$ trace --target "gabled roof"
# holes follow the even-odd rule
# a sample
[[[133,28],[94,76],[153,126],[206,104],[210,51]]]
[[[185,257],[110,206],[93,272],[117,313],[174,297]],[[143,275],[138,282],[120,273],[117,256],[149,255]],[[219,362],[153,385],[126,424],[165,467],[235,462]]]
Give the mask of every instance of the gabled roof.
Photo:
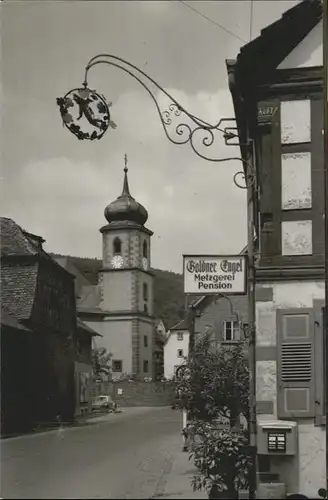
[[[46,252],[42,249],[42,244],[45,240],[41,237],[28,232],[22,229],[16,222],[9,218],[1,217],[0,221],[1,275],[1,302],[6,311],[18,319],[30,319],[36,294],[38,271],[40,262],[46,262],[59,268],[65,276],[73,277],[69,272],[65,270]]]
[[[0,236],[1,256],[27,256],[36,255],[40,252],[39,242],[43,239],[26,232],[10,218],[0,217],[0,229],[1,233]],[[39,238],[39,241],[35,240]]]
[[[91,283],[87,278],[81,271],[81,270],[77,268],[73,260],[70,256],[64,256],[52,254],[50,254],[53,260],[55,261],[67,271],[71,274],[75,276],[77,285],[78,285],[78,289],[79,291],[82,286],[89,286],[92,284]]]
[[[170,327],[170,331],[181,330],[188,330],[189,328],[189,326],[187,318],[181,320],[171,328]]]
[[[288,55],[309,33],[322,19],[323,11],[321,0],[304,0],[284,13],[280,19],[263,29],[258,37],[242,47],[235,63],[236,77],[239,81],[241,86],[247,86],[269,80],[271,74]]]

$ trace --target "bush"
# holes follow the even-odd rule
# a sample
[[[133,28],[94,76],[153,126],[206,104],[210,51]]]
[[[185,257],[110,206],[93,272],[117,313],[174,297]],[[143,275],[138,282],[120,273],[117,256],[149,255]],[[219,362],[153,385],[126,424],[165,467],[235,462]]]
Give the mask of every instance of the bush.
[[[248,451],[248,441],[245,431],[233,429],[229,427],[219,429],[217,424],[205,422],[195,422],[190,425],[189,430],[189,436],[192,436],[193,442],[190,455],[199,471],[199,475],[193,477],[192,484],[194,490],[206,489],[211,499],[214,491],[216,492],[215,498],[237,498],[237,490],[248,487],[248,473],[250,462],[250,457]]]
[[[185,362],[183,375],[179,377],[176,383],[176,400],[179,407],[188,411],[191,419],[196,419],[210,422],[213,418],[222,417],[229,418],[233,427],[237,418],[242,413],[248,421],[249,387],[249,374],[248,365],[244,355],[242,343],[229,347],[223,347],[213,342],[210,335],[206,335],[196,343],[193,351]]]
[[[248,486],[248,472],[251,462],[246,431],[238,429],[239,416],[244,415],[248,421],[249,387],[249,375],[248,364],[245,357],[242,343],[229,347],[214,343],[209,334],[199,340],[195,345],[176,381],[176,405],[188,412],[189,424],[186,430],[189,441],[193,443],[191,449],[191,456],[199,472],[193,479],[193,489],[198,490],[204,488],[208,493],[210,498],[236,498],[237,490]],[[218,427],[217,420],[225,420],[226,426],[222,428]]]

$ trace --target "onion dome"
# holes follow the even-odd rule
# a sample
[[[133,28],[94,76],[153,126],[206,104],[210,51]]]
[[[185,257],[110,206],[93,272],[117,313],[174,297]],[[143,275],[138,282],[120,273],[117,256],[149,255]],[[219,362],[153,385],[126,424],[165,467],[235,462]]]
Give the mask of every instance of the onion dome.
[[[127,221],[136,223],[140,225],[144,225],[148,218],[148,213],[146,209],[131,196],[129,189],[128,178],[127,158],[125,154],[124,180],[122,194],[118,198],[106,207],[104,213],[105,217],[109,223]]]

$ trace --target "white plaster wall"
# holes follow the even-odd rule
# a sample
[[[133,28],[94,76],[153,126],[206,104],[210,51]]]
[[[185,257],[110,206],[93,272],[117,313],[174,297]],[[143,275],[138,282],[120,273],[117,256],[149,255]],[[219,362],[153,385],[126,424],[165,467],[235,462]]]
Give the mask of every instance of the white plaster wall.
[[[285,283],[273,283],[269,285],[273,290],[273,301],[261,302],[256,302],[256,334],[257,346],[276,346],[276,332],[277,328],[276,321],[276,309],[313,308],[313,300],[324,299],[325,293],[323,281],[310,282],[304,281],[296,281]],[[277,415],[276,402],[276,361],[257,361],[257,392],[256,399],[259,401],[265,401],[272,400],[274,403],[274,415]]]
[[[272,302],[257,302],[256,307],[256,330],[257,346],[276,346],[276,313],[274,305]]]
[[[271,462],[271,471],[280,474],[280,478],[287,485],[287,494],[297,493],[301,493],[311,498],[318,498],[317,492],[320,487],[324,487],[325,481],[325,465],[326,461],[325,456],[325,430],[320,427],[314,427],[312,423],[300,423],[298,426],[298,460],[293,457],[272,457]]]
[[[280,116],[281,122],[281,143],[283,144],[306,143],[311,141],[311,111],[310,100],[304,100],[282,101],[281,104]]]
[[[183,330],[183,340],[181,341],[177,339],[177,332],[173,331],[169,337],[167,342],[164,347],[164,378],[170,379],[174,376],[175,372],[175,367],[183,363],[185,359],[177,357],[177,349],[183,349],[184,356],[188,356],[189,342],[189,332]]]
[[[277,406],[276,402],[277,398],[277,365],[276,361],[257,361],[256,366],[256,401],[272,401],[274,406],[274,415],[277,415]]]
[[[132,311],[132,294],[133,290],[132,286],[133,276],[132,271],[114,271],[112,272],[106,272],[102,273],[102,300],[100,305],[103,310],[116,312],[119,311]]]
[[[311,498],[316,498],[319,487],[324,487],[325,483],[325,466],[326,462],[325,455],[325,429],[318,427],[314,427],[313,424],[299,424],[299,455],[300,459],[299,470],[299,491]]]
[[[122,369],[122,373],[132,374],[132,321],[120,321],[106,320],[103,323],[103,340],[106,339],[106,343],[110,352],[112,352],[112,360],[122,360],[123,364]],[[113,372],[113,376],[119,376],[120,372]]]
[[[278,67],[278,69],[286,69],[306,67],[323,66],[323,52],[322,43],[323,23],[321,20],[317,25],[302,41],[281,63]]]
[[[140,354],[140,364],[139,369],[142,376],[147,377],[153,377],[153,337],[154,327],[152,323],[147,322],[139,320],[140,344],[139,343]],[[143,373],[143,361],[148,360],[148,373]],[[148,346],[145,348],[144,341],[144,336],[148,336]]]
[[[311,498],[317,497],[317,492],[320,487],[324,487],[325,481],[325,430],[314,426],[314,420],[310,419],[303,421],[299,419],[298,432],[298,448],[299,452],[296,457],[276,457],[271,460],[271,472],[279,472],[281,479],[286,483],[288,494],[295,493],[302,493]],[[268,283],[260,286],[273,288],[273,300],[268,302],[256,302],[256,315],[257,345],[268,346],[276,344],[276,309],[313,308],[313,300],[323,300],[325,295],[324,281],[295,281],[286,283]],[[274,418],[277,418],[276,393],[276,361],[258,361],[257,365],[256,396],[257,401],[272,400],[274,405]],[[258,415],[258,422],[272,419],[272,415]]]
[[[132,321],[126,321],[112,320],[108,321],[106,320],[99,322],[85,321],[86,324],[102,335],[102,337],[97,337],[94,341],[94,345],[98,347],[104,347],[113,354],[112,360],[122,360],[123,364],[123,372],[128,373],[132,373]],[[114,375],[119,375],[121,374],[115,371]]]
[[[281,223],[282,245],[282,255],[312,255],[312,220],[299,220],[297,221],[284,221]]]
[[[273,302],[276,309],[299,308],[309,308],[313,307],[313,300],[323,300],[325,296],[324,281],[297,281],[285,283],[276,283],[271,285],[273,289]]]
[[[286,210],[290,210],[311,208],[312,204],[311,185],[311,152],[304,152],[302,153],[294,153],[282,154],[281,162],[282,174],[282,209]]]

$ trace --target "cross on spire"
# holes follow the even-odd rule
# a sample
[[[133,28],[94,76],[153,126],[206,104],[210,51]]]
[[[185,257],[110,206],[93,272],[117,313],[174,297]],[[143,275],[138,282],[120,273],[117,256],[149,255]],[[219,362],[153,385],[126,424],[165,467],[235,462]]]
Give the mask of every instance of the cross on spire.
[[[127,155],[125,152],[124,159],[125,166],[124,169],[124,179],[122,195],[120,196],[127,196],[131,197],[129,190],[128,180],[127,171],[128,173],[127,161],[128,163]]]

